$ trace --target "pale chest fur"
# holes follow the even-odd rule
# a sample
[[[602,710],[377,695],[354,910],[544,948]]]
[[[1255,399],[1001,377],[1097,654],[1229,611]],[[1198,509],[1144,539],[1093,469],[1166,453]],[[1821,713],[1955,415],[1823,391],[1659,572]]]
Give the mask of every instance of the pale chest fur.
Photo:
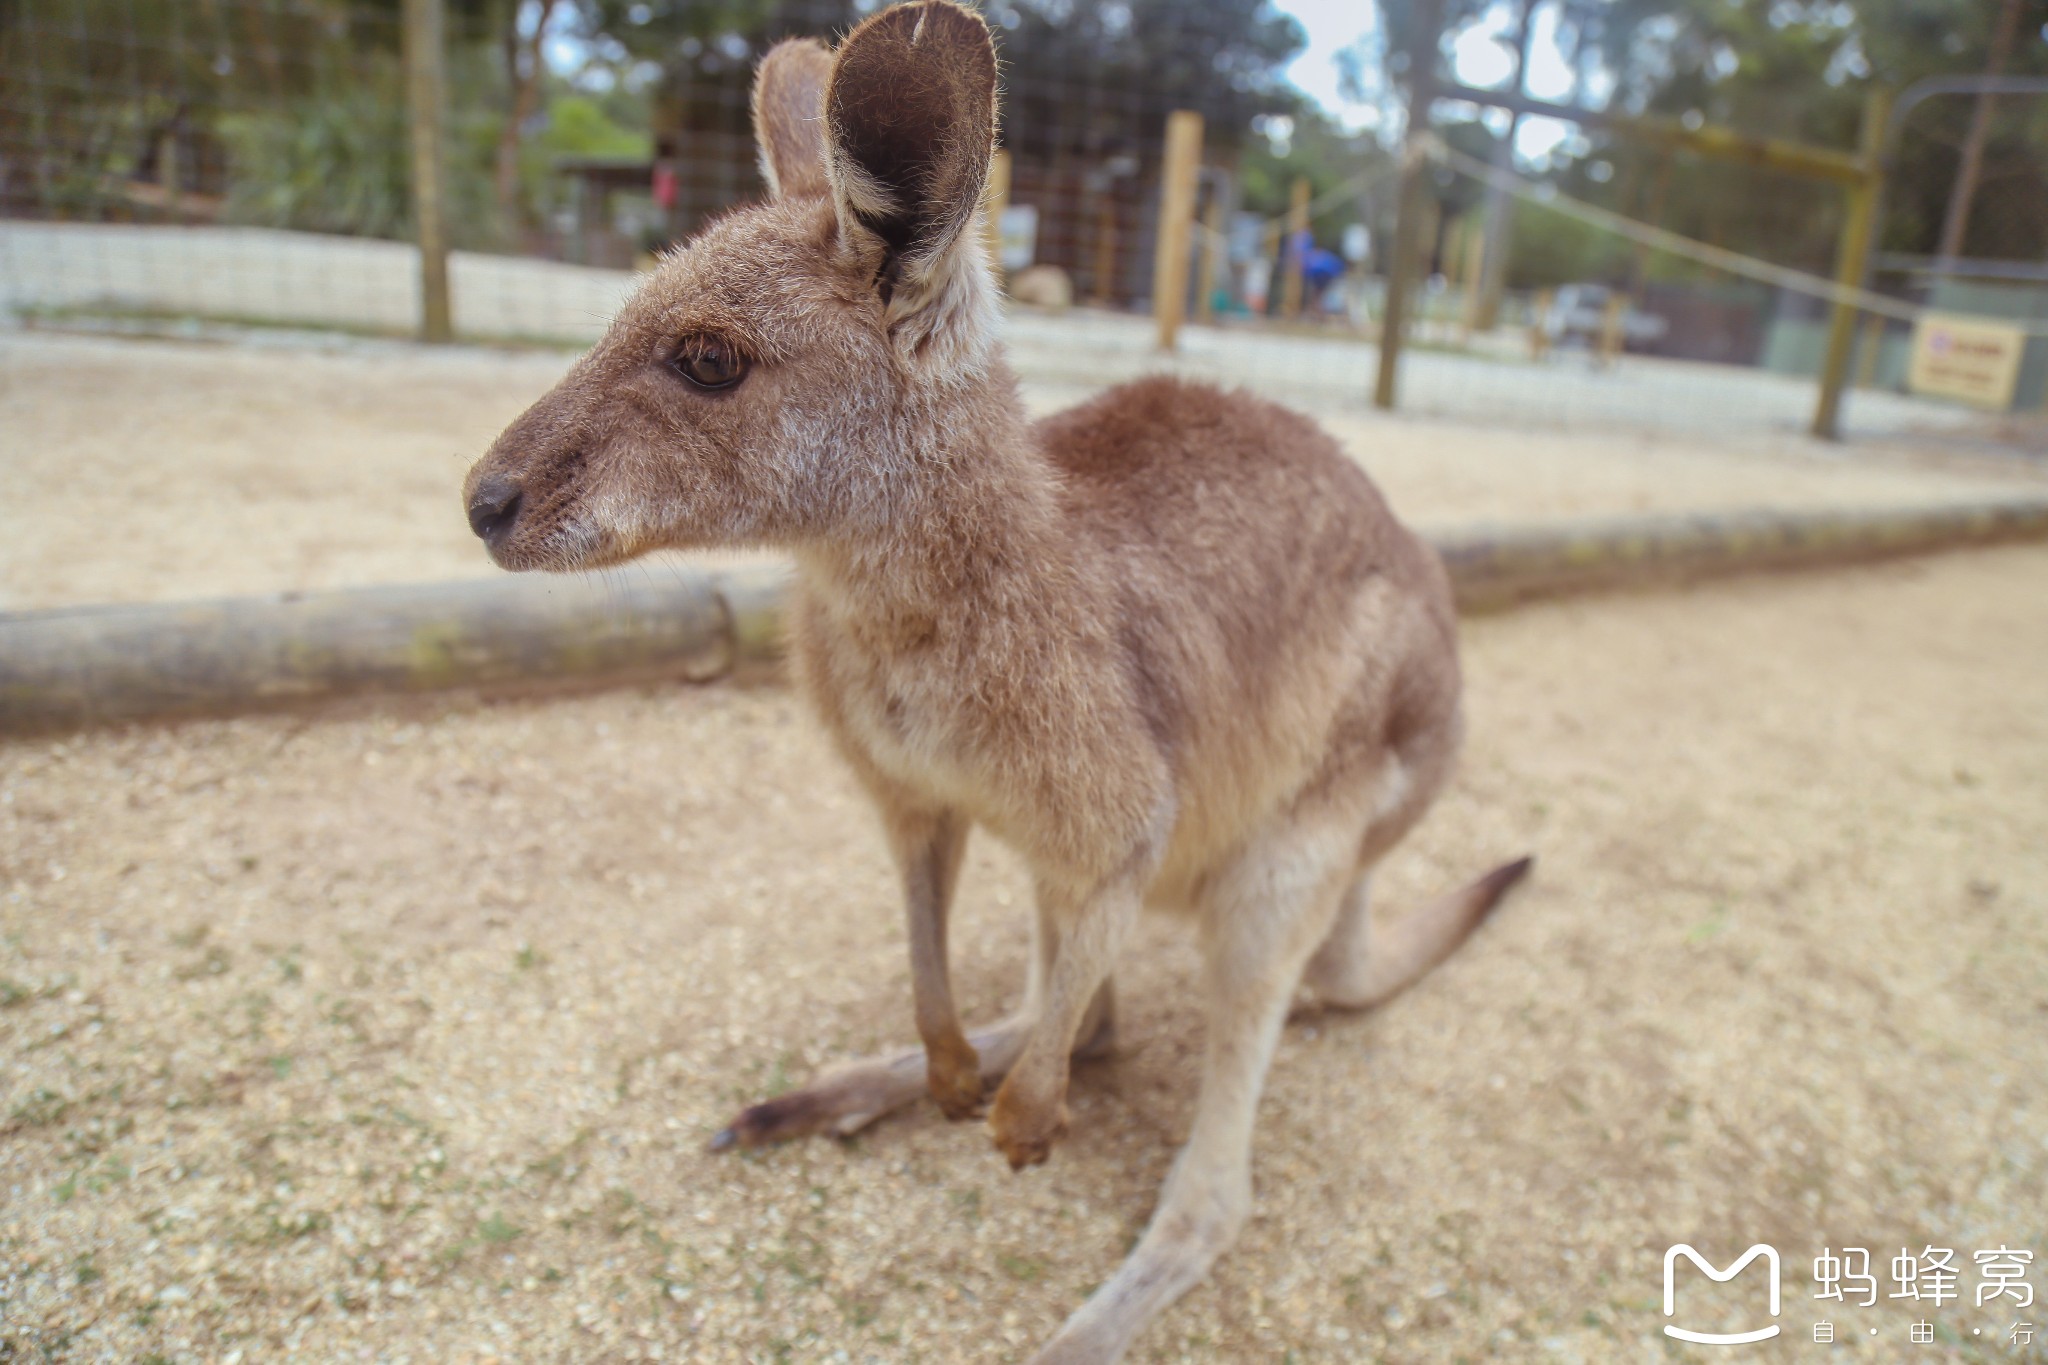
[[[1005,814],[990,794],[999,787],[996,763],[987,752],[988,718],[980,714],[953,661],[927,642],[905,650],[902,638],[875,638],[875,626],[853,619],[813,588],[800,594],[794,650],[801,684],[851,762],[872,777],[932,805],[963,810],[985,823],[995,824]]]
[[[1119,696],[1102,694],[1101,685],[1115,675],[1101,659],[1067,647],[1050,647],[1042,630],[1032,652],[1004,651],[986,631],[923,629],[915,618],[879,623],[806,582],[798,594],[794,650],[800,682],[848,759],[882,802],[956,810],[1030,858],[1041,873],[1058,872],[1084,881],[1128,860],[1134,849],[1159,839],[1171,817],[1171,779],[1159,759],[1141,743],[1142,723]]]

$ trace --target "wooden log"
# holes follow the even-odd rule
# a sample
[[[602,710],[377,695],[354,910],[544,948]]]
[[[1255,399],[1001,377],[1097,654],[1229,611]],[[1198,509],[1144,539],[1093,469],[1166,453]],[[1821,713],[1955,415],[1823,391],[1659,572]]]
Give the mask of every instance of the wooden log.
[[[523,575],[464,582],[287,594],[267,597],[0,613],[0,736],[123,721],[182,718],[304,706],[355,696],[395,696],[458,688],[496,694],[544,689],[761,676],[774,672],[783,652],[787,571],[764,569],[711,575],[689,572],[621,577]],[[1486,612],[1546,596],[1662,585],[1737,573],[1833,566],[1894,556],[2048,536],[2048,498],[1933,506],[1796,512],[1749,511],[1437,531],[1428,537],[1446,560],[1461,612]]]
[[[1653,587],[1743,573],[1840,566],[1898,556],[2048,536],[2048,499],[2016,499],[1935,506],[1805,511],[1752,510],[1672,516],[1582,520],[1497,529],[1463,529],[1430,536],[1449,569],[1461,613],[1483,613],[1543,597],[1624,588]]]
[[[532,576],[178,603],[107,606],[0,614],[0,733],[16,733],[139,718],[168,718],[288,707],[365,694],[399,695],[457,688],[496,692],[579,684],[714,678],[771,661],[780,648],[779,618],[767,605],[779,596],[779,576]]]

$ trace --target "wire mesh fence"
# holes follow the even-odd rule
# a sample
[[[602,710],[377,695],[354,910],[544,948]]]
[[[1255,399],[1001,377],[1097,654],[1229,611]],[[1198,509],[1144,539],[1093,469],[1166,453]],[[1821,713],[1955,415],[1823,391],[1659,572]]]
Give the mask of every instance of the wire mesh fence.
[[[1285,16],[1253,0],[1076,4],[1061,0],[994,0],[985,7],[1003,58],[1002,162],[988,216],[1012,299],[1007,339],[1028,382],[1084,388],[1167,368],[1317,403],[1363,406],[1371,396],[1402,189],[1399,148],[1319,118],[1278,75],[1299,34]],[[421,321],[401,0],[18,0],[0,12],[0,302],[38,325],[157,326],[170,319],[410,333]],[[1802,429],[1811,415],[1829,325],[1845,199],[1840,187],[1606,136],[1581,140],[1545,167],[1503,165],[1499,126],[1454,103],[1440,107],[1420,196],[1418,292],[1400,373],[1403,409],[1493,422],[1614,425],[1707,432]],[[749,85],[760,54],[784,36],[837,37],[875,6],[868,0],[779,0],[707,6],[666,0],[445,0],[445,180],[455,331],[467,340],[587,344],[662,250],[763,190],[750,128]],[[2048,386],[2048,120],[2042,100],[2005,100],[1984,139],[1982,197],[1961,263],[1921,251],[1936,228],[1969,101],[1928,102],[1902,128],[1888,185],[1889,225],[1858,306],[1850,428],[1868,433],[1979,429],[1979,413],[1909,392],[1915,324],[1926,310],[1998,317],[2021,332],[2024,351],[2006,408],[2037,409]],[[1169,119],[1178,112],[1201,120],[1186,223],[1164,217]],[[1175,346],[1163,352],[1154,320],[1159,256],[1179,232],[1188,261]],[[1756,100],[1708,113],[1737,133],[1785,127],[1795,115]],[[1839,110],[1804,130],[1846,150],[1857,129]]]

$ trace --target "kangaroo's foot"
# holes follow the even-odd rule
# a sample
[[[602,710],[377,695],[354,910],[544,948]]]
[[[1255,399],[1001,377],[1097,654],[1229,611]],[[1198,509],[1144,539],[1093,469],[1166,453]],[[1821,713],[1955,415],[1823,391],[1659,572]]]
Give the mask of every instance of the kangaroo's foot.
[[[795,1091],[745,1108],[710,1141],[711,1150],[759,1147],[811,1134],[852,1135],[879,1119],[918,1100],[929,1091],[927,1054],[919,1047],[891,1055],[862,1059],[826,1070]],[[956,1114],[941,1104],[951,1118],[982,1117],[981,1097],[1006,1074],[1020,1050],[1031,1020],[1020,1015],[969,1035],[977,1060],[972,1112]],[[1115,1033],[1113,1018],[1106,1012],[1074,1052],[1077,1060],[1104,1056],[1113,1049]]]
[[[911,1048],[894,1054],[862,1059],[827,1069],[799,1089],[744,1109],[710,1141],[711,1150],[759,1147],[815,1133],[847,1137],[930,1092],[930,1066],[925,1049]],[[946,1109],[950,1118],[982,1117],[982,1097],[1005,1077],[1020,1053],[1032,1019],[1022,1012],[971,1034],[967,1038],[976,1059],[972,1088],[974,1107],[971,1113],[955,1114]],[[1073,1055],[1076,1060],[1092,1060],[1112,1053],[1116,1037],[1113,997],[1107,986],[1091,1010]]]

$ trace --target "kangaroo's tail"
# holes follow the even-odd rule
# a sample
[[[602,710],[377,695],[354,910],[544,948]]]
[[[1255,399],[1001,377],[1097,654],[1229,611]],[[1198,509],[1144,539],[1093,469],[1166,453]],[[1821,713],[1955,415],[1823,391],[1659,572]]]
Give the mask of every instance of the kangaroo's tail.
[[[1451,955],[1494,911],[1510,889],[1533,868],[1534,857],[1524,857],[1498,867],[1465,886],[1433,900],[1389,924],[1373,926],[1366,950],[1347,964],[1349,971],[1318,973],[1312,963],[1309,981],[1324,1003],[1343,1008],[1365,1008],[1377,1005],[1400,993]]]

